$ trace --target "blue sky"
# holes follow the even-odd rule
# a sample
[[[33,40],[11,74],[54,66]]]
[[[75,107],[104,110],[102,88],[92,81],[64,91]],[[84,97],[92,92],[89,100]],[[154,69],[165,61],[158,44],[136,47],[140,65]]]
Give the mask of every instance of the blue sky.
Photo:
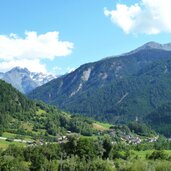
[[[33,71],[52,72],[58,74],[63,74],[85,63],[96,61],[108,56],[117,55],[131,50],[149,41],[156,41],[160,43],[167,43],[171,42],[171,28],[169,19],[171,18],[171,12],[167,8],[170,4],[169,0],[128,0],[101,0],[31,0],[27,1],[21,0],[2,0],[0,3],[0,19],[1,23],[0,30],[0,71],[4,72],[17,65],[26,67]]]

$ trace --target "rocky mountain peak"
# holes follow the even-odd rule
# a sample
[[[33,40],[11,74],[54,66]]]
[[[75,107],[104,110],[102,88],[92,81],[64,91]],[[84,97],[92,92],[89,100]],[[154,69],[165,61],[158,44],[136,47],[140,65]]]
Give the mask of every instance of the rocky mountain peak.
[[[17,67],[19,66],[13,68],[9,71],[7,72],[19,72],[30,73],[30,72],[27,68]]]
[[[131,51],[127,53],[125,53],[122,55],[120,56],[134,54],[140,51],[145,50],[158,50],[171,51],[171,43],[163,44],[158,43],[153,41],[149,41],[151,42],[148,42],[143,45],[139,47],[134,50]]]
[[[13,68],[9,71],[4,73],[0,73],[0,79],[5,80],[6,82],[11,84],[17,89],[21,92],[23,93],[27,93],[34,89],[35,88],[44,84],[56,78],[57,76],[49,74],[41,73],[31,72],[26,68],[18,67],[18,66]]]
[[[162,44],[155,42],[151,41],[153,42],[149,42],[145,44],[139,48],[137,49],[157,49],[171,51],[171,43],[163,44]]]
[[[135,51],[149,49],[155,49],[162,50],[171,51],[171,43],[163,44],[161,44],[156,42],[150,41],[152,42],[149,42],[136,49]]]

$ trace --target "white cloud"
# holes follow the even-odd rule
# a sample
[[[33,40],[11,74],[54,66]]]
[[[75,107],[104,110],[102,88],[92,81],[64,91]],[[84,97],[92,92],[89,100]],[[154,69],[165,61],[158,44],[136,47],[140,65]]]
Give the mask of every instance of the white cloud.
[[[140,0],[139,2],[130,6],[123,4],[118,3],[115,10],[109,10],[105,8],[104,10],[104,14],[109,17],[111,18],[112,22],[116,24],[126,33],[137,33],[154,34],[158,34],[162,32],[171,32],[171,24],[170,20],[171,16],[171,11],[170,9],[171,5],[171,1],[169,0]]]
[[[41,62],[37,59],[31,60],[25,59],[21,59],[23,60],[17,60],[5,61],[0,63],[0,70],[1,72],[5,72],[9,70],[10,70],[16,66],[18,66],[22,68],[27,68],[32,72],[38,72],[47,73],[46,66],[40,63]]]
[[[55,66],[55,68],[54,66],[52,70],[55,72],[57,71],[61,71],[63,69],[61,67]]]
[[[67,67],[67,73],[71,73],[71,72],[75,71],[76,68],[72,67]]]
[[[32,31],[33,32],[25,32],[25,38],[22,38],[12,32],[10,35],[0,35],[0,60],[1,62],[0,67],[0,71],[6,71],[10,69],[12,67],[18,66],[23,67],[27,67],[29,70],[34,71],[46,72],[46,69],[45,65],[41,64],[41,60],[43,59],[52,60],[57,57],[62,56],[66,56],[70,54],[71,54],[73,47],[73,43],[67,41],[63,41],[59,40],[59,32],[46,32],[48,33],[38,35],[37,33]]]

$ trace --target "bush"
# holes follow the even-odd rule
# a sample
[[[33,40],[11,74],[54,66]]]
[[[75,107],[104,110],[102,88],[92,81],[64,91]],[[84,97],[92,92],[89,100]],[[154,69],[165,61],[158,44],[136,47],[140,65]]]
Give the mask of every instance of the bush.
[[[148,156],[147,155],[147,159],[149,159],[152,160],[150,159],[156,160],[157,159],[164,160],[168,159],[168,155],[162,150],[156,150],[152,152],[153,153]]]
[[[170,171],[171,169],[171,163],[168,161],[160,161],[159,163],[158,161],[155,167],[155,171]]]
[[[133,162],[133,163],[129,169],[127,170],[132,171],[146,171],[151,170],[149,165],[147,161],[138,160],[138,161]]]
[[[116,170],[112,162],[107,160],[103,160],[99,158],[91,160],[86,161],[85,159],[80,159],[79,157],[75,156],[71,156],[71,157],[66,159],[66,160],[60,162],[59,169],[62,169],[66,171],[77,171],[75,170],[82,171],[88,171],[86,170],[95,171],[116,171]]]

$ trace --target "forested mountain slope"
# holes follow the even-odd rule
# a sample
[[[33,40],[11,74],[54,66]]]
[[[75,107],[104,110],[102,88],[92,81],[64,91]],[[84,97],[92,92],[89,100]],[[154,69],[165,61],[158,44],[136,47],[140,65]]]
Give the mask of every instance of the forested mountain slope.
[[[52,106],[49,106],[41,102],[36,101],[32,101],[28,99],[17,90],[10,85],[4,81],[0,80],[0,132],[5,131],[19,134],[30,135],[38,135],[39,133],[43,136],[53,135],[53,136],[65,134],[67,130],[85,135],[91,135],[94,131],[92,123],[92,120],[85,118],[77,116],[72,116]]]
[[[88,116],[92,116],[98,119],[115,123],[120,123],[127,122],[130,120],[135,120],[136,117],[141,120],[146,115],[164,103],[171,101],[171,52],[168,45],[167,47],[152,43],[151,44],[147,44],[129,53],[116,57],[106,58],[100,61],[83,65],[73,72],[56,79],[42,86],[37,88],[29,94],[29,97],[36,99],[40,99],[47,103],[55,105],[67,111],[74,113],[80,113]]]

